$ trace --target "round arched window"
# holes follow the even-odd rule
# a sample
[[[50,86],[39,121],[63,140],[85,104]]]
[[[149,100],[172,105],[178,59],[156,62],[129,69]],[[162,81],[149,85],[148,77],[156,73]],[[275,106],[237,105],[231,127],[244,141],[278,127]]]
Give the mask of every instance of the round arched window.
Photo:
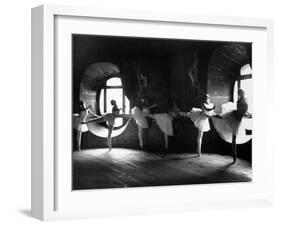
[[[238,80],[236,81],[235,82],[234,87],[233,98],[233,102],[235,102],[236,103],[238,99],[238,89],[240,88],[244,90],[248,101],[248,111],[249,113],[253,113],[253,93],[252,70],[250,65],[249,64],[245,64],[247,65],[242,66],[240,70],[240,75]]]
[[[99,109],[101,114],[112,113],[112,109],[111,100],[115,100],[117,104],[118,108],[120,108],[120,114],[128,114],[130,110],[130,104],[128,98],[125,96],[123,88],[121,79],[118,77],[112,77],[106,81],[106,85],[100,90],[99,101],[98,99]],[[124,123],[123,118],[116,118],[115,121],[114,127],[118,127],[123,125]]]

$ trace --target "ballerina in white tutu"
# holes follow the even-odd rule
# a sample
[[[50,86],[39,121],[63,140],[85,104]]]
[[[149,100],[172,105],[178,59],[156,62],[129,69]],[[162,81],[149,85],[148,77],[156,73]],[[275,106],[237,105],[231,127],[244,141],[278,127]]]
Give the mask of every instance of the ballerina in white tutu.
[[[149,110],[157,106],[157,103],[152,105],[148,107],[144,107],[141,111],[140,108],[136,106],[132,108],[132,114],[135,121],[138,126],[138,132],[139,144],[142,149],[143,147],[143,141],[142,130],[149,127],[148,126],[147,117],[153,118],[160,129],[163,133],[165,142],[165,147],[168,151],[168,140],[169,136],[173,136],[173,127],[172,120],[176,117],[177,113],[175,107],[174,107],[167,113],[159,113],[151,114]],[[142,103],[144,103],[144,100],[142,100]]]
[[[78,151],[81,151],[81,145],[82,133],[88,131],[88,128],[86,124],[85,123],[89,116],[90,115],[96,117],[96,115],[92,113],[89,109],[89,107],[86,107],[85,103],[82,101],[80,101],[80,107],[79,120],[76,126],[75,125],[77,132],[77,143]]]
[[[152,108],[158,105],[154,104],[148,107],[142,107],[144,103],[144,99],[141,100],[141,101],[141,105],[139,108],[138,106],[134,106],[132,109],[132,116],[134,119],[138,127],[138,133],[139,145],[143,150],[143,137],[142,133],[143,129],[149,128],[148,127],[148,123],[146,118],[149,117],[151,117],[150,110]]]
[[[241,123],[242,121],[243,115],[244,117],[247,113],[248,109],[248,105],[247,101],[245,97],[245,92],[243,89],[239,89],[238,92],[238,99],[236,105],[236,107],[234,103],[230,102],[223,105],[223,110],[221,115],[219,116],[222,118],[225,125],[228,130],[231,131],[232,135],[232,147],[233,163],[237,162],[236,161],[237,155],[237,150],[236,139],[237,135],[239,135],[245,133],[245,129]],[[247,116],[251,117],[251,114]]]
[[[173,136],[174,135],[173,128],[173,120],[177,115],[179,110],[175,104],[168,112],[169,113],[157,113],[150,116],[154,119],[155,119],[156,123],[164,135],[165,145],[166,150],[168,150],[168,145],[169,136]]]
[[[190,118],[194,124],[194,126],[198,129],[197,144],[197,151],[196,151],[199,157],[201,156],[201,148],[202,140],[204,132],[209,131],[210,129],[209,117],[216,116],[216,114],[214,111],[215,107],[213,103],[210,102],[210,97],[207,93],[205,102],[203,104],[201,109],[199,108],[191,108],[193,109],[189,112],[180,112],[180,115]]]
[[[121,109],[120,108],[119,109],[115,100],[111,100],[112,109],[112,113],[108,113],[104,115],[100,116],[92,114],[94,115],[94,117],[87,121],[84,119],[82,123],[80,124],[87,126],[86,124],[93,122],[106,122],[107,124],[108,133],[107,140],[107,145],[109,149],[110,152],[112,148],[112,137],[111,137],[115,122],[115,119],[118,117],[122,117],[126,118],[127,116],[129,119],[130,115],[126,116],[127,115],[120,115],[119,113]],[[86,118],[88,117],[84,117]]]

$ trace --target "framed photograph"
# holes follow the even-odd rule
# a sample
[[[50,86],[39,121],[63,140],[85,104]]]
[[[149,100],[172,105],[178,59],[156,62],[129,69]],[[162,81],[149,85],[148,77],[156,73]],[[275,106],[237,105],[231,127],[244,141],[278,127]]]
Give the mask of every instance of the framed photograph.
[[[268,112],[273,106],[271,100],[273,80],[272,68],[273,56],[273,21],[263,19],[186,15],[166,13],[116,11],[65,6],[43,5],[32,10],[32,216],[44,220],[168,212],[215,208],[226,208],[270,205],[273,200],[273,185],[271,175],[273,171],[273,150],[269,144]]]

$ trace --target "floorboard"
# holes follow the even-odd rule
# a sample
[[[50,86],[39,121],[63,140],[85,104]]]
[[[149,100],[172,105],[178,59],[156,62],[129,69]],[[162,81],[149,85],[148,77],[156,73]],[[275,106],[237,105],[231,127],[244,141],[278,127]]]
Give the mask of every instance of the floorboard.
[[[115,148],[110,152],[106,149],[97,149],[85,150],[73,153],[73,190],[82,189],[117,188],[124,187],[156,186],[167,185],[177,185],[192,184],[215,183],[240,182],[247,182],[251,181],[252,175],[252,169],[250,163],[239,158],[236,163],[232,164],[232,157],[215,154],[203,154],[200,158],[196,158],[194,154],[176,154],[150,153],[138,150]]]

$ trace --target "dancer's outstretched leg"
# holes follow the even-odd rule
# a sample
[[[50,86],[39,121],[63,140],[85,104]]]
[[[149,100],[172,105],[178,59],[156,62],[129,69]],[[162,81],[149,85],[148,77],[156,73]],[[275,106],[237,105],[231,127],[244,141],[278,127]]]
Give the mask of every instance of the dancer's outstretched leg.
[[[90,121],[84,122],[82,123],[85,124],[93,122],[97,122],[95,123],[101,122],[105,122],[106,121],[104,117],[105,116],[103,116],[96,118],[88,120]]]

